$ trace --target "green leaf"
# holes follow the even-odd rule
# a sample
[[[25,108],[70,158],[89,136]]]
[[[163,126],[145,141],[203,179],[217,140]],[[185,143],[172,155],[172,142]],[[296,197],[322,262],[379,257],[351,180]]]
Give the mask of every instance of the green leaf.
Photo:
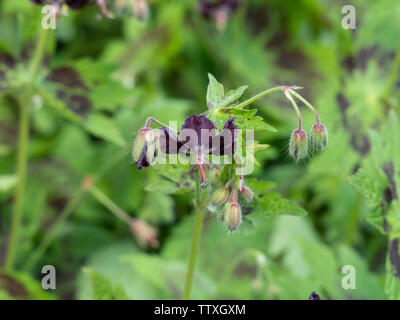
[[[137,254],[124,257],[124,260],[130,262],[134,270],[144,279],[145,279],[159,292],[163,299],[180,299],[182,296],[186,277],[187,267],[186,262],[176,261],[169,261],[163,258],[154,255],[138,254]],[[211,296],[215,289],[215,282],[198,270],[196,273],[193,281],[196,285],[193,286],[191,295],[195,300],[205,296]]]
[[[237,100],[242,96],[244,92],[248,87],[249,86],[242,86],[234,90],[230,90],[226,95],[223,102],[218,106],[222,107],[229,106],[229,105]]]
[[[87,131],[96,136],[102,138],[119,146],[124,146],[126,143],[120,131],[115,122],[111,119],[107,117],[100,114],[90,114],[88,119],[85,123],[84,126]]]
[[[259,198],[258,198],[254,208],[254,211],[250,214],[265,216],[286,215],[303,216],[307,215],[307,212],[293,202],[287,199],[281,198],[280,193],[268,193]]]
[[[92,298],[96,300],[125,300],[129,299],[129,298],[119,283],[113,284],[110,279],[99,272],[89,268],[84,268],[83,271],[90,277],[92,289]]]
[[[209,109],[210,109],[216,106],[222,102],[224,98],[224,89],[222,84],[217,81],[214,77],[214,76],[209,73],[208,75],[209,79],[209,82],[207,90],[207,105]]]

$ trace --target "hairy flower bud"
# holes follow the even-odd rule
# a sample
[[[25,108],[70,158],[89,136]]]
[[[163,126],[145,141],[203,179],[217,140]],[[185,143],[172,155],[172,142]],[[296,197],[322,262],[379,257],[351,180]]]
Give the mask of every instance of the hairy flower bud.
[[[214,205],[220,204],[224,203],[227,199],[229,194],[229,190],[227,186],[223,187],[214,192],[214,193],[212,197],[212,201]]]
[[[247,186],[243,186],[242,190],[241,191],[241,192],[243,196],[246,200],[247,202],[251,202],[253,198],[253,194],[252,190],[248,187]]]
[[[228,227],[229,231],[232,231],[238,228],[241,223],[242,219],[241,206],[237,203],[231,203],[230,205],[226,207],[224,215],[226,226]]]
[[[315,123],[317,124],[314,124],[311,130],[310,139],[311,146],[316,150],[323,150],[326,146],[328,142],[328,131],[325,126],[319,123]]]
[[[289,144],[289,152],[290,156],[297,160],[301,160],[307,156],[307,151],[308,147],[307,142],[307,137],[306,132],[302,129],[297,129],[292,132]]]
[[[132,155],[137,164],[139,169],[149,166],[151,164],[155,157],[157,149],[157,145],[159,138],[159,134],[156,133],[155,130],[148,128],[143,128],[139,130],[137,138],[136,138],[133,146]]]

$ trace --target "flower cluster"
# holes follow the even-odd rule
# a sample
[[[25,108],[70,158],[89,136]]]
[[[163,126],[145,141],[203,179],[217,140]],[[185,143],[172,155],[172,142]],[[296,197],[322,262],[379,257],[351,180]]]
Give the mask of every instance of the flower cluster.
[[[293,131],[290,138],[289,147],[289,153],[291,157],[298,161],[307,157],[308,151],[308,145],[307,136],[306,132],[302,129],[302,117],[298,107],[296,103],[293,98],[294,96],[304,103],[315,115],[316,123],[312,126],[310,134],[310,144],[313,149],[318,151],[323,150],[326,146],[328,142],[328,131],[326,127],[320,122],[319,116],[315,108],[305,99],[294,90],[300,87],[286,87],[284,90],[285,96],[289,99],[297,114],[298,118],[298,128]]]
[[[235,183],[228,183],[223,187],[214,192],[212,199],[213,204],[217,206],[219,205],[223,205],[222,215],[221,219],[225,221],[225,224],[229,231],[233,231],[239,227],[241,223],[242,219],[242,212],[240,204],[238,202],[238,198],[239,192],[247,202],[251,202],[253,198],[253,192],[249,187],[244,185],[242,175],[239,178],[239,186],[237,187]]]
[[[193,115],[186,118],[179,133],[175,133],[165,125],[159,130],[150,128],[150,123],[153,122],[164,125],[154,118],[150,118],[147,120],[144,128],[140,129],[133,147],[133,157],[136,163],[138,169],[146,168],[155,161],[160,153],[169,154],[179,154],[189,156],[192,166],[196,168],[199,174],[201,187],[204,188],[208,185],[206,176],[207,160],[207,154],[213,154],[219,156],[227,155],[231,157],[233,156],[235,149],[236,126],[234,124],[234,118],[229,119],[220,133],[218,134],[214,123],[206,117],[201,115]]]
[[[167,163],[160,160],[166,159],[165,155],[179,155],[189,160],[192,168],[197,172],[201,188],[205,189],[208,185],[206,171],[211,169],[210,160],[214,155],[230,161],[223,164],[232,164],[232,166],[224,166],[220,177],[216,174],[218,182],[223,185],[212,194],[212,205],[221,208],[221,217],[229,231],[234,231],[239,227],[242,221],[242,209],[239,203],[239,198],[250,203],[254,199],[253,191],[245,184],[242,171],[238,170],[240,163],[242,142],[244,138],[237,125],[243,128],[244,121],[249,123],[245,124],[251,128],[250,123],[256,120],[246,116],[247,112],[243,108],[254,101],[254,97],[229,107],[224,100],[224,95],[221,89],[222,85],[217,82],[214,77],[210,77],[210,83],[207,92],[207,99],[208,105],[212,105],[206,116],[202,115],[192,115],[186,118],[179,131],[175,131],[163,123],[152,117],[147,119],[143,128],[139,132],[133,146],[132,154],[138,169],[146,168],[155,163]],[[290,101],[298,116],[299,126],[292,133],[289,145],[289,153],[294,159],[299,160],[307,157],[308,147],[307,135],[302,128],[302,119],[300,111],[293,97],[299,99],[313,111],[317,121],[311,129],[311,146],[317,150],[322,150],[327,144],[328,134],[325,126],[320,123],[319,115],[309,102],[294,91],[300,88],[295,86],[281,86],[266,90],[256,96],[258,98],[271,92],[283,92]],[[253,149],[249,153],[246,145],[246,156],[254,160]],[[151,128],[151,123],[155,123],[162,127],[159,129]],[[232,113],[235,109],[235,116],[227,119],[226,114]],[[246,130],[246,144],[254,146],[254,141],[248,142]],[[237,94],[236,92],[229,92],[226,96]],[[221,130],[217,129],[217,122]],[[257,144],[258,148],[264,146]]]

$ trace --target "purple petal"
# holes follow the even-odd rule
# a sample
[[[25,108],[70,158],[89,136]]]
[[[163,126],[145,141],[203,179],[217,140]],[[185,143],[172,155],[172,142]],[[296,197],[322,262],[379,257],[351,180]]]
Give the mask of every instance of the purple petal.
[[[203,116],[194,115],[187,118],[182,126],[180,135],[184,138],[184,143],[187,144],[191,148],[195,147],[196,145],[204,147],[206,149],[210,149],[212,145],[212,141],[215,134],[214,130],[215,128],[214,123],[207,118]],[[205,134],[207,133],[206,130],[208,130],[209,135],[208,140]],[[202,137],[202,129],[203,133],[204,137]],[[191,133],[195,135],[193,138]]]
[[[172,132],[171,132],[168,128],[164,127],[160,129],[160,148],[163,153],[170,154],[178,154],[179,150],[183,145],[183,142],[179,141],[179,140],[176,134]]]
[[[316,292],[312,292],[311,295],[310,295],[308,300],[321,300],[320,297]]]
[[[136,165],[139,170],[143,168],[147,168],[150,164],[146,156],[147,152],[147,145],[145,145],[145,146],[140,157],[138,161],[136,161]]]
[[[216,138],[219,139],[220,146],[219,149],[213,151],[213,154],[222,156],[225,155],[232,157],[235,151],[236,145],[235,138],[236,140],[236,134],[235,129],[238,129],[237,128],[233,122],[234,118],[232,117],[225,123],[224,128],[221,132]]]

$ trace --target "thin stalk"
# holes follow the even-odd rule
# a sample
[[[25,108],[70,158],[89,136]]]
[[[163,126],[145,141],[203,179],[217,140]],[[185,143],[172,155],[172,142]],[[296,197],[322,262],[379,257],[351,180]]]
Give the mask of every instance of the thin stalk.
[[[151,117],[150,117],[146,120],[145,124],[145,128],[150,128],[150,123],[153,122],[163,127],[165,127],[169,129],[176,134],[177,134],[177,131],[171,128],[167,125],[160,121],[155,118]]]
[[[28,107],[21,104],[19,104],[20,113],[19,126],[19,141],[17,155],[17,184],[15,192],[13,209],[12,213],[11,228],[7,254],[5,261],[5,269],[12,269],[16,253],[16,248],[19,236],[21,221],[21,214],[23,205],[27,160],[27,150],[29,126],[29,112]]]
[[[302,118],[301,113],[296,103],[292,97],[289,91],[290,90],[286,91],[285,90],[285,95],[291,103],[293,107],[296,112],[298,119],[298,129],[301,130],[302,128]]]
[[[31,270],[46,251],[57,235],[59,231],[66,221],[72,214],[78,206],[88,190],[81,185],[69,200],[67,204],[61,212],[51,227],[46,233],[41,241],[33,253],[29,258],[23,267],[24,270]],[[103,166],[99,171],[92,179],[92,183],[94,184],[118,162],[120,161],[122,157],[126,155],[125,151],[120,153],[119,153]]]
[[[122,221],[129,225],[132,223],[133,219],[123,210],[117,205],[99,189],[95,186],[93,186],[89,189],[89,193],[113,214]]]
[[[316,110],[308,101],[295,91],[293,90],[289,90],[291,94],[292,94],[305,104],[309,109],[313,112],[316,119],[316,123],[319,124],[320,124],[320,120],[318,112]]]
[[[391,72],[387,80],[382,97],[383,99],[387,100],[389,97],[391,93],[396,82],[397,76],[398,78],[398,72],[400,68],[400,44],[397,49],[393,64],[391,70]]]
[[[32,269],[40,258],[41,258],[56,237],[64,223],[74,211],[78,205],[81,201],[86,192],[83,188],[79,188],[76,192],[70,199],[68,203],[62,211],[58,216],[52,227],[46,232],[43,238],[23,267],[23,269],[28,271]]]
[[[196,210],[195,224],[190,253],[190,257],[188,265],[187,274],[184,292],[183,299],[188,300],[190,299],[190,295],[195,267],[198,245],[201,233],[204,216],[203,208],[201,208],[200,203],[200,194],[199,181],[199,177],[200,176],[196,175],[196,200],[195,204]]]
[[[265,90],[258,94],[239,104],[234,107],[238,108],[242,108],[265,96],[268,94],[279,91],[283,91],[286,87],[287,86],[278,86]]]
[[[19,138],[17,154],[17,184],[15,192],[14,204],[12,213],[11,228],[7,252],[5,260],[5,269],[12,269],[13,267],[16,254],[16,249],[19,237],[23,204],[26,177],[27,157],[27,148],[29,137],[29,106],[32,96],[35,83],[44,53],[47,35],[47,31],[41,28],[41,30],[37,46],[30,65],[30,76],[28,86],[25,97],[19,103],[20,114],[19,121]]]

